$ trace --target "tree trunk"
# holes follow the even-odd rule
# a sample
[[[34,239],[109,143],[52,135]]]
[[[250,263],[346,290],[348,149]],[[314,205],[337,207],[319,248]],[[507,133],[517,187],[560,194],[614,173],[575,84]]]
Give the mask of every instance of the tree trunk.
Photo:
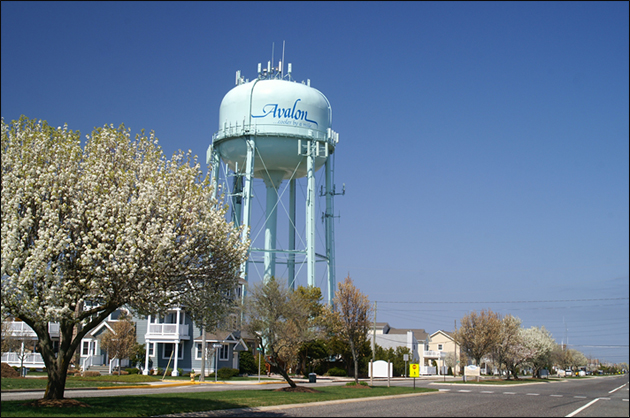
[[[354,374],[355,384],[359,385],[358,376],[358,357],[355,348],[354,342],[351,338],[350,341],[350,346],[353,358],[354,368]]]
[[[290,387],[294,388],[297,387],[296,383],[290,378],[287,372],[284,368],[278,367],[276,367],[276,368],[278,372],[287,382],[290,386]]]
[[[286,380],[289,385],[293,388],[297,387],[296,383],[290,378],[287,372],[286,367],[286,366],[279,361],[275,359],[274,358],[273,356],[269,356],[267,363],[271,366]]]

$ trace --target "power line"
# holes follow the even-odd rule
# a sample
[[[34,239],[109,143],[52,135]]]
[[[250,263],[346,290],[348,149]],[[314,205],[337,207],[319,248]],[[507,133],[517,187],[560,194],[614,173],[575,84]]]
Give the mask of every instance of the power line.
[[[558,300],[540,300],[518,301],[459,301],[413,301],[409,302],[403,301],[375,301],[379,303],[401,304],[487,304],[510,303],[510,304],[517,303],[548,303],[571,302],[603,301],[622,300],[629,300],[630,298],[627,297],[623,298],[610,298],[588,299],[580,299]]]

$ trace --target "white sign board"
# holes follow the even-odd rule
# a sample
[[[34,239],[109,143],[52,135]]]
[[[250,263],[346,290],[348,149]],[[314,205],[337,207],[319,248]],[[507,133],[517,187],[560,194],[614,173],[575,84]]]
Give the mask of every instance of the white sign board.
[[[474,365],[468,365],[470,366],[466,366],[464,372],[465,376],[480,376],[480,368]]]
[[[383,360],[378,360],[373,363],[373,370],[374,376],[372,377],[388,377],[388,362]],[[392,377],[392,369],[393,365],[391,362],[389,365],[389,377]],[[368,370],[368,373],[370,373],[370,370]],[[371,377],[373,376],[368,376]]]

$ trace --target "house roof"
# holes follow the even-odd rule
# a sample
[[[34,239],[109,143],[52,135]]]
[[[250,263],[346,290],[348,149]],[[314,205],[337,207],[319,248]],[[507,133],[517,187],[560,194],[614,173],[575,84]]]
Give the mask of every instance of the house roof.
[[[417,341],[423,341],[427,339],[428,333],[423,329],[400,329],[390,328],[388,334],[391,335],[407,334],[408,331],[412,331]]]
[[[219,330],[214,332],[205,332],[206,337],[206,341],[210,342],[214,341],[221,342],[238,342],[238,337],[234,335],[234,332],[226,331],[221,331]],[[202,339],[202,335],[200,335],[193,340],[201,343]]]
[[[442,330],[438,330],[431,334],[431,337],[439,333],[441,333],[446,336],[452,340],[454,340],[453,332],[446,331]]]

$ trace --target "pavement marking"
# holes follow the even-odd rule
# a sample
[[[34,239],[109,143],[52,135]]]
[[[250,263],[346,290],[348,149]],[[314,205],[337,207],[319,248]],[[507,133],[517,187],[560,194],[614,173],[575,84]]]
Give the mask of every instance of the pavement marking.
[[[458,390],[458,392],[468,393],[472,391],[470,390]]]
[[[444,391],[442,392],[447,392],[451,390],[452,389],[437,389],[441,392]]]
[[[552,397],[563,397],[563,395],[552,395],[554,394],[550,395]]]
[[[611,398],[607,398],[601,397],[598,399],[603,400],[611,400]]]
[[[525,395],[530,396],[539,396],[539,394],[537,393],[528,393]]]
[[[585,396],[574,396],[574,398],[580,399],[584,399],[587,397]]]
[[[579,408],[566,416],[567,417],[572,417],[580,412],[593,404],[599,400],[599,398],[596,398],[587,404]]]
[[[517,393],[513,392],[503,392],[503,394],[506,394],[513,395]]]
[[[627,384],[627,383],[623,385],[608,392],[609,393],[613,393],[618,390],[626,386]]]
[[[491,394],[495,392],[493,391],[481,391],[481,393],[488,393]]]

